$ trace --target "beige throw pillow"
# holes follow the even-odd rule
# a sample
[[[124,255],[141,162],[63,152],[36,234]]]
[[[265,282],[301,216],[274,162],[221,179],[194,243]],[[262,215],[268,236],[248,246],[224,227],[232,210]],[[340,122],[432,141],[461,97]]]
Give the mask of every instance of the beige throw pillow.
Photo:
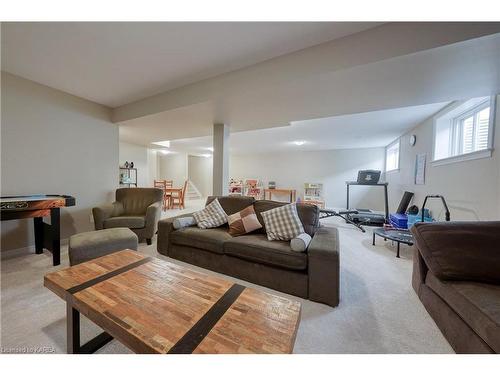
[[[230,236],[238,236],[246,234],[263,227],[260,223],[257,218],[253,205],[251,205],[240,211],[234,214],[228,216],[229,232]]]
[[[196,221],[196,223],[199,228],[206,229],[218,227],[226,223],[227,223],[227,215],[217,199],[215,199],[202,210],[197,212],[193,213],[193,216]]]
[[[310,235],[306,233],[302,233],[290,241],[290,246],[293,251],[298,252],[302,252],[306,251],[312,239]]]
[[[263,218],[267,234],[268,240],[282,240],[287,241],[292,239],[305,232],[297,211],[296,204],[293,203],[266,211],[261,214]]]

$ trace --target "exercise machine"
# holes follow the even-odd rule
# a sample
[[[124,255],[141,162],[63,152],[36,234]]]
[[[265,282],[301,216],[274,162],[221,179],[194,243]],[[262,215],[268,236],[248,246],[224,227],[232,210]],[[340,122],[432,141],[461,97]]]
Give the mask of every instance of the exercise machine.
[[[445,221],[450,221],[450,212],[444,196],[440,195],[429,195],[425,197],[424,202],[422,206],[421,213],[421,218],[422,222],[426,222],[424,220],[425,206],[429,198],[432,199],[436,198],[441,200],[443,205],[445,209]]]
[[[366,232],[364,228],[360,224],[353,221],[349,218],[349,215],[355,214],[359,214],[357,210],[355,210],[337,211],[329,209],[320,209],[320,219],[331,217],[339,217],[346,221],[346,223],[352,224],[353,225],[359,229],[364,233]]]
[[[349,211],[350,209],[350,187],[353,186],[384,187],[385,215],[383,214],[376,213],[368,209],[355,209],[356,213],[347,215],[350,220],[361,225],[383,226],[385,224],[389,222],[388,192],[388,183],[386,182],[381,183],[379,182],[369,184],[365,182],[361,183],[357,181],[347,181],[346,184],[347,189],[347,193],[346,210]]]

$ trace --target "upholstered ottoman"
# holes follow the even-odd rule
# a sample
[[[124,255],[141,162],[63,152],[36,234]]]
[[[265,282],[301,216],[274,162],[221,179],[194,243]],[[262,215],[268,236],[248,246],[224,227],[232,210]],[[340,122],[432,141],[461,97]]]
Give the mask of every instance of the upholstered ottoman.
[[[86,232],[77,234],[70,237],[68,253],[71,266],[121,250],[128,249],[137,250],[138,244],[138,236],[128,228],[111,228],[90,232]]]

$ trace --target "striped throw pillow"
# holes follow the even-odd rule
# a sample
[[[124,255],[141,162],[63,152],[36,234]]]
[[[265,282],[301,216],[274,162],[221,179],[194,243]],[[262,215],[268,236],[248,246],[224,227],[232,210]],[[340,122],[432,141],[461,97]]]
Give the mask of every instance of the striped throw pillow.
[[[227,223],[227,215],[217,199],[215,199],[203,209],[200,211],[193,213],[193,216],[196,221],[197,226],[200,228],[205,229],[218,227],[226,223]]]
[[[283,240],[285,241],[290,240],[305,232],[297,211],[296,204],[294,203],[272,209],[261,213],[264,222],[268,240]]]

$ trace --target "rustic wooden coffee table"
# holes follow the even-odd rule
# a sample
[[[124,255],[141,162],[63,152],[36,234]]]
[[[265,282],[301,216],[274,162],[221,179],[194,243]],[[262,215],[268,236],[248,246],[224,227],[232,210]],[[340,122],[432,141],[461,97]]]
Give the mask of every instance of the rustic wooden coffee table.
[[[168,262],[130,250],[124,250],[49,274],[44,277],[45,286],[67,302],[67,353],[92,353],[115,338],[136,353],[292,353],[299,322],[301,306],[298,302],[243,286],[221,278],[208,275]],[[80,345],[80,312],[105,331],[84,345]]]

